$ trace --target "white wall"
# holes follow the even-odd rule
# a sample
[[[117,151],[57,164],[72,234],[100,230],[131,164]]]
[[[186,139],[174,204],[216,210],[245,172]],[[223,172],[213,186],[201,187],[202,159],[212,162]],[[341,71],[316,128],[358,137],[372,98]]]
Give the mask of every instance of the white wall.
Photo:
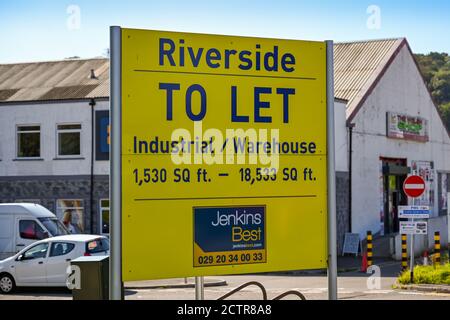
[[[343,101],[335,100],[334,108],[335,112],[335,170],[341,172],[348,172],[348,137],[346,123],[346,105]]]
[[[404,46],[353,120],[355,124],[353,140],[353,202],[352,223],[353,231],[360,233],[362,237],[366,230],[370,230],[374,233],[380,231],[380,207],[382,194],[380,190],[379,175],[380,157],[406,158],[409,167],[412,160],[434,161],[435,172],[442,170],[450,170],[450,140],[434,106],[417,68],[406,46]],[[388,111],[423,117],[429,121],[429,133],[430,141],[426,143],[393,139],[387,139],[386,134],[386,115]],[[435,181],[435,212],[437,212],[437,175]],[[443,220],[436,217],[437,221]]]
[[[88,101],[83,102],[70,102],[14,105],[0,105],[0,176],[23,176],[46,175],[90,175],[91,151],[91,109]],[[56,141],[56,126],[61,123],[81,123],[82,127],[81,138],[81,159],[61,160],[54,160],[57,156]],[[16,125],[41,124],[41,157],[44,160],[16,161],[16,148],[17,144],[16,131]],[[94,174],[104,175],[109,173],[109,161],[94,161]],[[109,108],[109,101],[98,101],[94,110],[104,110]]]

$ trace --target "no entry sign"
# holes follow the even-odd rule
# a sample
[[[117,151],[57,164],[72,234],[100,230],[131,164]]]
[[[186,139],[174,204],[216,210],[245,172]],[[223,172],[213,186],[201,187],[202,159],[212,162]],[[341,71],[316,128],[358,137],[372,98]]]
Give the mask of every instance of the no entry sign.
[[[419,197],[424,193],[425,189],[425,182],[423,178],[419,176],[415,175],[406,178],[403,185],[403,189],[406,195],[410,197],[415,198]]]

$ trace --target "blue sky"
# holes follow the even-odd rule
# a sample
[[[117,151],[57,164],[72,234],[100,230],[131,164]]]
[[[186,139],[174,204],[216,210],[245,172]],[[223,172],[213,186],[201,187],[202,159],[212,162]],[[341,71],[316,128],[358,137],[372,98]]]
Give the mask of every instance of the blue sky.
[[[291,1],[287,0],[271,1],[241,0],[214,1],[140,0],[115,1],[98,0],[46,1],[0,0],[0,63],[53,60],[73,56],[85,58],[103,55],[109,44],[109,25],[164,30],[237,35],[312,40],[327,40],[344,41],[399,37],[407,37],[414,52],[427,53],[431,51],[450,52],[450,0],[415,1],[359,0],[341,0]],[[373,5],[379,9],[379,20],[375,11],[366,12],[368,8]]]

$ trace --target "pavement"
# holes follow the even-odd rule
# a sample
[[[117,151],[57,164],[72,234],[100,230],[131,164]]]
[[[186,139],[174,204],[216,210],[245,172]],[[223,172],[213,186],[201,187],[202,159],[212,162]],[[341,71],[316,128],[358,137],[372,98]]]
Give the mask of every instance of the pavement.
[[[156,289],[163,288],[167,289],[188,288],[195,288],[195,278],[177,278],[173,279],[152,280],[144,281],[125,282],[125,289]],[[361,268],[361,257],[350,256],[341,256],[338,260],[338,273],[342,273],[359,271]],[[292,271],[272,273],[266,273],[266,275],[312,275],[316,274],[319,275],[328,273],[326,269],[318,269],[316,270],[308,270]],[[204,287],[227,286],[226,280],[219,278],[204,277]],[[374,260],[374,264],[379,265],[383,265],[391,263],[397,263],[392,260],[387,258],[376,257]]]
[[[399,263],[395,261],[384,261],[379,266],[379,274],[369,274],[357,271],[339,273],[338,282],[338,298],[342,300],[450,300],[450,294],[444,294],[411,290],[401,290],[393,288],[401,268]],[[256,281],[264,285],[269,300],[289,290],[294,290],[303,294],[307,300],[316,300],[327,299],[328,295],[326,275],[317,272],[308,274],[277,274],[273,273],[269,274],[241,275],[220,277],[227,282],[228,286],[214,287],[205,288],[205,299],[214,300],[219,298],[241,285],[250,281]],[[177,300],[194,300],[196,291],[192,288],[174,289],[132,290],[126,290],[126,300],[145,300],[149,299],[156,300],[168,299]],[[256,286],[249,286],[230,297],[229,299],[235,299],[262,300],[262,290]],[[297,296],[292,295],[285,298],[299,300]],[[348,262],[351,267],[356,266],[356,262]]]
[[[371,273],[364,273],[359,271],[361,262],[361,257],[340,257],[338,264],[338,298],[344,300],[450,300],[450,294],[420,291],[413,288],[409,290],[400,290],[393,287],[401,270],[400,262],[378,258],[374,259],[374,267]],[[323,270],[315,270],[307,272],[298,272],[238,275],[214,277],[205,277],[206,285],[204,291],[205,299],[214,300],[223,296],[243,284],[252,281],[256,281],[263,285],[269,300],[289,290],[295,290],[301,293],[309,300],[327,299],[328,295],[327,288],[327,277]],[[193,278],[188,278],[186,285],[185,278],[180,279],[160,280],[125,283],[125,300],[191,300],[195,299],[195,290],[193,286]],[[68,300],[72,299],[71,293],[68,289],[36,288],[23,288],[11,295],[0,295],[0,300],[8,299],[18,300],[61,299]],[[256,286],[249,286],[233,295],[228,299],[235,299],[262,300],[262,290]],[[298,296],[291,295],[283,299],[299,299]]]
[[[338,272],[344,272],[357,271],[361,270],[362,262],[362,256],[346,255],[346,256],[342,256],[338,257]],[[399,264],[400,266],[400,262],[398,262],[389,258],[383,257],[379,257],[375,256],[374,258],[373,256],[373,265],[384,266],[382,265]]]
[[[450,294],[450,286],[448,285],[438,285],[418,284],[412,284],[406,285],[398,284],[398,287],[404,290],[410,290],[426,292],[432,292],[437,293]]]

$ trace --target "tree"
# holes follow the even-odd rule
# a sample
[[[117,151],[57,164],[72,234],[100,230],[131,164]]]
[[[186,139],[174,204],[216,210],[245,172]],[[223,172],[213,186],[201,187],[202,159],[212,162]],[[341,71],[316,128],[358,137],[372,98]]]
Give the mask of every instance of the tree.
[[[435,73],[430,82],[430,86],[433,96],[435,100],[439,105],[444,104],[450,101],[450,70],[440,70]]]
[[[450,131],[450,102],[445,104],[444,104],[439,107],[440,111],[440,113],[443,119],[445,124],[449,131]]]
[[[432,52],[426,55],[422,54],[415,54],[416,58],[427,85],[434,99],[438,105],[438,109],[445,122],[450,132],[450,56],[446,53]]]

